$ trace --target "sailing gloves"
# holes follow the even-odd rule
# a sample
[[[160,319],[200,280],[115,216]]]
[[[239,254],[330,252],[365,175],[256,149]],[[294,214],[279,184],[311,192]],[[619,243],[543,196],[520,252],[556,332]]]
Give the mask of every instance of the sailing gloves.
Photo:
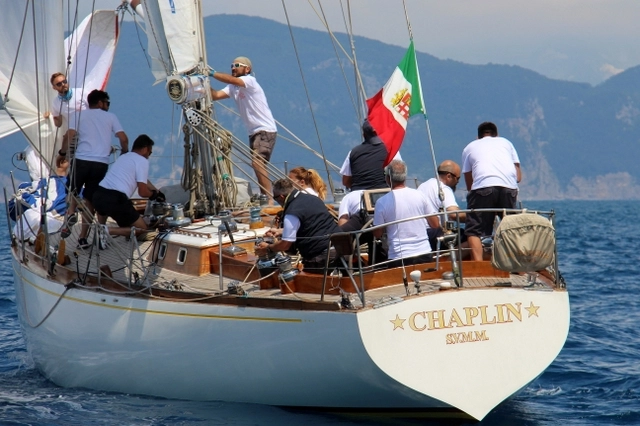
[[[164,194],[160,191],[154,189],[152,192],[151,196],[149,196],[149,200],[161,202],[165,202],[166,200],[166,198]]]

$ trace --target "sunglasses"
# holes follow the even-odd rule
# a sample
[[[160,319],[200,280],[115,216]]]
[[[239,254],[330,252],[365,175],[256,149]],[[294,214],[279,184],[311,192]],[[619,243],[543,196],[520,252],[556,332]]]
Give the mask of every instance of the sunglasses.
[[[232,63],[231,66],[231,68],[248,67],[248,65],[241,63]]]
[[[67,84],[67,80],[66,79],[61,81],[60,81],[55,84],[56,87],[60,87],[65,84]]]

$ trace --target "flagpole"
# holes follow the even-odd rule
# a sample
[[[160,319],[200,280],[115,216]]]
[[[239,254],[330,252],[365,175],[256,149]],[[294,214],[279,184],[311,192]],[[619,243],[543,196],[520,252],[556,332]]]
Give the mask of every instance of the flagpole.
[[[444,202],[444,193],[441,182],[440,182],[437,171],[437,164],[430,128],[428,117],[426,111],[426,106],[423,95],[420,75],[415,48],[415,43],[414,45],[414,59],[416,66],[420,97],[423,108],[423,113],[430,149],[434,170],[434,174],[438,187],[438,193],[440,201]],[[410,42],[413,43],[413,37],[411,24],[409,18],[405,0],[402,0],[408,32],[409,32]]]

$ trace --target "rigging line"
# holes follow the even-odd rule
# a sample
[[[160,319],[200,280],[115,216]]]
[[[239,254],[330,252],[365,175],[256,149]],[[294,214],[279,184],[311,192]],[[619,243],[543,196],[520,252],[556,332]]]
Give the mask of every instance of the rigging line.
[[[310,110],[316,133],[320,146],[325,167],[328,175],[329,173],[329,168],[327,162],[326,157],[320,136],[318,127],[310,97],[304,76],[299,54],[297,48],[290,21],[286,6],[285,0],[282,0],[282,3],[290,34],[292,41],[293,46],[299,68]],[[334,185],[332,179],[328,179],[332,195],[334,192]]]
[[[162,63],[164,69],[167,76],[171,75],[171,72],[167,68],[165,60],[163,57],[161,49],[159,48],[158,35],[156,32],[155,26],[152,23],[151,15],[147,6],[147,1],[140,2],[145,10],[145,14],[147,21],[146,21],[151,30],[156,46],[158,46],[158,54]]]
[[[278,137],[279,139],[283,139],[295,145],[305,149],[309,151],[317,157],[323,159],[322,155],[309,146],[296,135],[291,130],[276,119],[274,119],[278,126],[285,130],[293,139],[287,137],[279,134]],[[217,106],[218,105],[224,108],[229,112],[237,116],[240,116],[236,109],[230,107],[221,102],[217,102]],[[327,162],[331,167],[335,171],[339,171],[340,167],[327,160]],[[242,141],[238,138],[234,136],[237,141],[241,143]]]
[[[438,196],[441,202],[444,201],[444,192],[437,171],[437,163],[432,136],[425,103],[422,91],[422,87],[419,69],[417,60],[417,56],[415,52],[415,43],[414,46],[414,59],[416,66],[416,71],[419,88],[419,94],[423,108],[423,113],[427,134],[434,171],[434,175],[438,186]],[[405,0],[403,0],[403,5],[407,27],[411,43],[413,43],[413,38],[412,29]]]
[[[232,152],[244,165],[251,165],[252,154],[250,149],[235,136],[231,135],[232,142],[238,149],[240,153],[233,151]],[[220,154],[232,165],[236,167],[253,183],[257,185],[261,188],[259,182],[233,160],[230,155],[220,150]],[[205,133],[197,127],[193,127],[192,131],[199,135],[210,146],[215,148],[214,142],[208,138]],[[270,163],[266,163],[267,171],[273,175],[280,177],[284,176],[277,168]],[[210,130],[213,124],[211,119],[202,113],[202,117]]]
[[[363,117],[366,116],[366,93],[363,84],[357,61],[357,57],[356,53],[355,42],[353,35],[353,27],[351,9],[351,4],[350,0],[347,0],[348,24],[348,31],[352,52],[353,61],[354,65],[354,72],[357,86],[360,90],[361,102],[361,106],[362,110],[359,116],[362,123]]]
[[[43,251],[44,257],[49,258],[50,253],[49,234],[47,229],[46,210],[46,204],[48,193],[48,186],[45,186],[46,190],[43,197],[45,202],[41,204],[40,213],[40,227],[38,234],[43,231],[45,235],[45,246]],[[34,42],[34,58],[36,58],[35,63],[36,89],[37,121],[38,128],[40,128],[41,123],[40,104],[40,78],[38,78],[40,73],[37,60],[38,56],[38,43]],[[36,19],[35,2],[32,2],[32,20],[34,41],[37,39],[37,30],[39,29],[36,24]],[[38,148],[42,151],[42,137],[41,132],[38,132]],[[42,162],[39,164],[41,176],[43,171]],[[49,183],[47,179],[47,184]]]
[[[20,50],[26,26],[26,22],[28,11],[29,5],[28,1],[25,6],[25,12],[23,17],[23,21],[21,30],[19,40],[16,51],[16,55],[15,55],[11,73],[9,79],[6,93],[4,94],[5,104],[8,99],[8,94],[10,90],[12,84],[15,71]]]
[[[134,11],[132,12],[127,6],[123,9],[130,13],[133,19],[136,31],[136,35],[140,46],[142,50],[149,69],[151,69],[151,64],[148,56],[140,36],[140,29],[148,38],[148,35],[136,17],[138,16]],[[124,20],[124,13],[122,18]],[[126,5],[128,3],[123,3]]]
[[[68,78],[69,71],[71,64],[71,51],[73,46],[77,28],[79,0],[77,0],[73,23],[72,27],[70,28],[69,45],[69,50],[67,53],[67,64],[65,72],[65,77]],[[87,42],[90,47],[93,32],[95,5],[95,0],[93,0],[91,9],[88,41]],[[89,64],[88,57],[85,59],[84,68],[82,75],[81,95],[84,97],[87,71]],[[78,111],[73,110],[73,114],[77,116],[77,121],[81,120],[82,113],[82,109]],[[55,147],[55,139],[54,142],[54,148],[51,154],[51,165],[55,164],[54,159],[56,154]],[[74,144],[77,149],[78,136],[76,133],[75,141],[69,141],[67,138],[69,144]],[[76,158],[74,154],[70,166],[75,167]],[[64,103],[61,102],[61,107],[59,113],[60,117]],[[71,181],[68,182],[69,187],[66,189],[70,189]],[[77,87],[77,82],[74,82],[74,87]],[[59,128],[56,128],[56,138]],[[77,71],[75,77],[79,77]],[[68,105],[68,109],[70,109],[71,105]]]
[[[345,31],[349,36],[351,46],[353,54],[352,58],[337,39],[327,24],[326,17],[324,21],[323,20],[313,6],[311,5],[312,9],[319,18],[321,22],[325,27],[334,43],[334,50],[336,50],[336,45],[340,48],[346,57],[354,68],[354,71],[356,83],[356,87],[360,89],[357,91],[363,94],[363,99],[365,98],[363,85],[355,57],[355,50],[352,36],[352,30],[347,23],[344,11],[344,7],[341,0],[341,10],[345,27]],[[352,99],[359,123],[362,121],[362,112],[358,109],[356,101]],[[347,86],[351,97],[353,96],[348,83]],[[319,0],[318,1],[322,11],[322,7]],[[310,0],[308,0],[310,5]]]
[[[313,5],[312,3],[311,5],[311,0],[307,0],[310,5],[312,9],[316,14],[317,18],[318,17],[330,36],[335,42],[340,49],[344,54],[351,64],[353,64],[353,61],[349,54],[344,48],[340,42],[337,39],[329,27],[327,23],[326,18],[324,19],[322,18]]]
[[[319,158],[323,160],[323,156],[308,145],[298,137],[289,129],[277,120],[275,120],[277,124],[289,133],[294,139],[290,139],[285,137],[281,137],[286,140],[287,140],[293,144],[308,150],[313,154]],[[340,168],[328,160],[326,160],[327,164],[336,172],[340,170]]]
[[[324,10],[322,6],[321,0],[317,0],[322,14],[322,18],[324,22],[331,40],[335,55],[343,77],[352,105],[356,114],[356,118],[359,122],[361,117],[358,117],[358,108],[352,91],[348,81],[344,67],[340,59],[336,45],[336,40],[333,36],[332,32],[329,28],[328,22]]]

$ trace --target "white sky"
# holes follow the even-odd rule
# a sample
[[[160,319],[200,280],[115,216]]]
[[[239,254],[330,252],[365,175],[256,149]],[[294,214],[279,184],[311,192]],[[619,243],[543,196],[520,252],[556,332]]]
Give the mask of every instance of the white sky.
[[[640,39],[640,0],[405,0],[413,30],[416,49],[443,59],[450,59],[473,64],[491,63],[517,65],[536,71],[549,77],[595,84],[622,70],[640,64],[640,48],[636,47]],[[352,23],[355,34],[402,46],[409,45],[402,0],[351,0]],[[216,14],[241,14],[259,16],[286,23],[282,0],[202,0],[205,15]],[[311,5],[318,9],[318,0],[284,0],[292,25],[317,29],[323,28]],[[322,0],[322,5],[333,31],[345,32],[340,5],[346,5],[346,0]],[[96,0],[96,8],[111,8],[119,4],[119,0]],[[88,9],[92,2],[83,1]]]

